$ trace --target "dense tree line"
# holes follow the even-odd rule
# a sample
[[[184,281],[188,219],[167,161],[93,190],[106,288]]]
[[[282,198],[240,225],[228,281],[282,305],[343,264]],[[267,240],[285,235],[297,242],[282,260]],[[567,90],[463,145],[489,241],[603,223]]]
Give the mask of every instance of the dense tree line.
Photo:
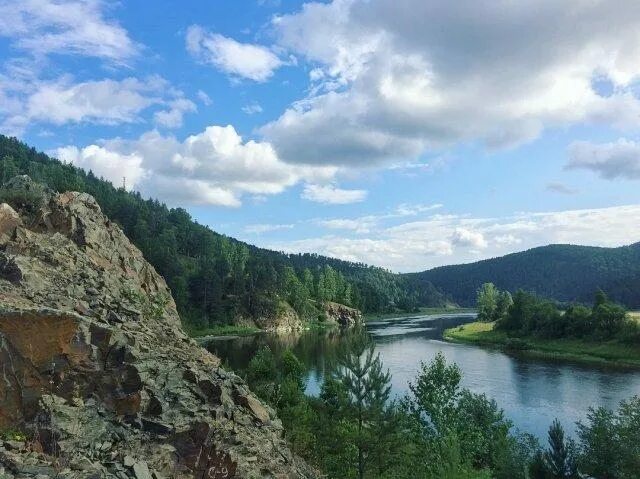
[[[515,432],[511,423],[493,400],[460,387],[462,373],[455,364],[448,364],[441,353],[429,363],[423,363],[408,395],[398,400],[390,399],[390,377],[366,336],[355,336],[345,343],[341,358],[325,377],[319,397],[305,396],[305,371],[302,364],[290,350],[277,355],[267,348],[260,349],[244,372],[253,390],[276,409],[285,426],[287,440],[296,452],[317,466],[330,478],[514,479],[545,479],[589,477],[608,479],[629,479],[637,477],[640,464],[640,397],[621,403],[618,412],[602,408],[589,410],[586,422],[578,424],[577,440],[568,438],[559,422],[555,421],[549,428],[548,443],[544,448],[532,435]]]
[[[130,239],[143,253],[145,257],[167,281],[183,319],[190,327],[205,327],[233,322],[239,318],[258,318],[277,314],[284,302],[288,303],[302,316],[308,319],[317,319],[322,316],[322,301],[336,301],[369,312],[384,312],[398,310],[412,310],[421,305],[438,306],[444,303],[442,295],[428,282],[408,282],[402,277],[380,268],[309,254],[287,254],[258,248],[217,233],[193,220],[183,208],[170,208],[154,199],[145,199],[138,193],[118,188],[88,172],[60,162],[14,139],[0,135],[0,179],[3,183],[16,175],[24,174],[56,191],[81,191],[93,195],[106,215],[119,224]]]
[[[520,336],[533,336],[550,339],[559,338],[574,338],[598,341],[618,340],[630,343],[640,343],[640,327],[637,322],[629,317],[624,307],[611,301],[604,292],[598,290],[593,306],[589,307],[579,304],[570,306],[562,311],[554,302],[540,298],[533,294],[520,290],[515,293],[512,304],[507,311],[496,323],[496,329],[506,331],[511,335]]]
[[[431,282],[455,302],[465,306],[473,306],[477,289],[484,283],[492,282],[500,289],[513,292],[519,289],[536,293],[539,296],[567,303],[590,301],[594,291],[600,289],[606,292],[613,300],[630,308],[640,308],[640,242],[634,245],[615,248],[606,248],[566,245],[550,245],[493,259],[468,264],[442,267],[423,272],[406,275],[409,280],[421,280]]]

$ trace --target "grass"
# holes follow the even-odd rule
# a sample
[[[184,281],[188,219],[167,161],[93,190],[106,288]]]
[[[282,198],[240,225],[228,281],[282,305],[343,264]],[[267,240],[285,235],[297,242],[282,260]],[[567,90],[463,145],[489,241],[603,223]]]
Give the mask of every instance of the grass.
[[[467,313],[477,311],[473,308],[447,307],[430,308],[428,307],[422,307],[416,312],[403,312],[381,313],[368,313],[364,315],[364,321],[372,321],[376,320],[402,318],[411,317],[419,315],[436,314],[444,314]]]
[[[493,323],[474,322],[444,331],[444,338],[450,341],[493,347],[527,356],[605,365],[611,365],[640,368],[640,347],[613,340],[609,341],[598,342],[575,339],[544,339],[528,337],[524,338],[510,338],[505,332],[493,330]]]
[[[216,336],[237,335],[250,335],[261,331],[259,328],[247,326],[229,325],[220,325],[212,327],[196,329],[191,328],[187,329],[187,333],[192,337]]]
[[[629,316],[633,319],[639,323],[640,323],[640,311],[631,311],[633,312],[629,312]]]

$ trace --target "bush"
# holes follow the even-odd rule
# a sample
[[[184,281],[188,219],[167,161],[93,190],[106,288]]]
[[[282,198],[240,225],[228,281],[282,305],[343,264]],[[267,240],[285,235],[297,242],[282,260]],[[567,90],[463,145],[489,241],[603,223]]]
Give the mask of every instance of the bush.
[[[18,210],[25,210],[33,213],[43,206],[46,198],[44,187],[34,183],[25,184],[29,188],[13,188],[9,186],[3,186],[0,190],[0,203],[7,203],[15,209]]]

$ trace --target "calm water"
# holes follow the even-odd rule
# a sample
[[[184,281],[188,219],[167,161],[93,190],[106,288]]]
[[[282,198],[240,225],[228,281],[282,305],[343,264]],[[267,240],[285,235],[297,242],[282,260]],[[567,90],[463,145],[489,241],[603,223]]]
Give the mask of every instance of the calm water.
[[[589,406],[616,407],[619,401],[640,393],[640,372],[519,358],[496,351],[473,346],[448,343],[441,340],[443,330],[473,320],[473,315],[433,315],[368,323],[367,327],[385,364],[392,374],[393,391],[397,394],[408,392],[408,382],[414,380],[420,361],[429,361],[441,350],[448,360],[457,363],[463,371],[463,386],[477,393],[484,393],[495,400],[518,429],[532,433],[545,439],[547,428],[554,418],[558,417],[569,432],[575,430],[575,422],[585,418]],[[244,368],[257,349],[263,345],[268,345],[275,351],[291,348],[308,368],[308,393],[317,393],[325,371],[329,369],[335,360],[338,346],[348,332],[333,331],[327,332],[310,331],[286,336],[263,334],[248,337],[213,340],[206,345],[211,351],[220,356],[227,365],[236,370]]]

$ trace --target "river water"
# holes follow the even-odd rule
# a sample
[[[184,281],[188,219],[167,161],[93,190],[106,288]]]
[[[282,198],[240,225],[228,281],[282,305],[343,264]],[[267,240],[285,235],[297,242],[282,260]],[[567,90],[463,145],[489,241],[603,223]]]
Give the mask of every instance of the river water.
[[[621,400],[640,394],[640,371],[590,366],[561,362],[523,358],[476,346],[442,342],[442,331],[474,320],[474,314],[459,315],[429,315],[367,323],[367,329],[371,334],[385,366],[392,373],[392,386],[394,394],[401,395],[407,393],[409,382],[414,380],[421,361],[429,362],[440,350],[448,361],[457,363],[463,373],[463,386],[476,393],[483,393],[496,400],[507,416],[520,431],[531,433],[544,440],[549,426],[554,418],[559,418],[568,432],[574,434],[576,421],[585,419],[589,406],[603,406],[614,409]],[[242,370],[259,347],[268,344],[275,352],[291,348],[308,369],[308,394],[317,394],[325,372],[334,364],[340,343],[349,331],[307,331],[290,335],[259,334],[252,336],[215,339],[206,344],[207,348],[222,358],[224,364],[235,370]]]

